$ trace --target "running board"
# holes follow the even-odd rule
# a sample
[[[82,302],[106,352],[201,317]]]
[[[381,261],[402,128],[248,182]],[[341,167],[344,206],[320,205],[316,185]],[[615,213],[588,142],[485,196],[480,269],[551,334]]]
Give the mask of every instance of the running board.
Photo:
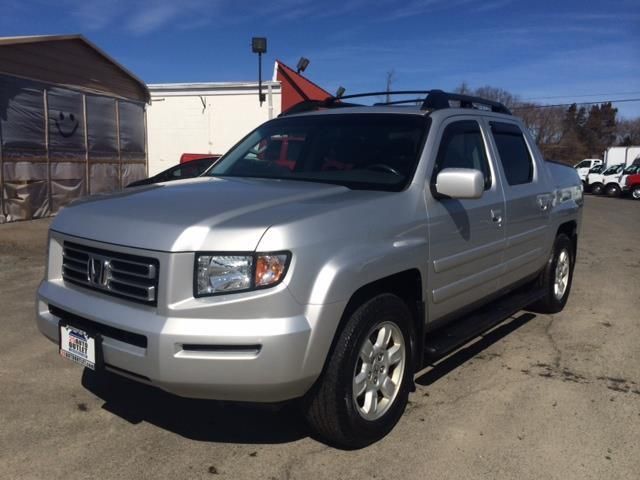
[[[533,290],[529,289],[520,289],[510,293],[498,300],[494,301],[464,317],[427,334],[424,352],[424,360],[428,364],[445,356],[504,321],[519,311],[530,305],[544,296],[544,289]]]

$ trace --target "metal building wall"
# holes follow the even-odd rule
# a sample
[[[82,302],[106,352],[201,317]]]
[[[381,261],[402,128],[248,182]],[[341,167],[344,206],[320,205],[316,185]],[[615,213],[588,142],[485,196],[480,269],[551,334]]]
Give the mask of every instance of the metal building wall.
[[[11,221],[45,217],[57,213],[59,209],[74,199],[89,194],[115,191],[146,175],[145,107],[143,103],[92,94],[6,75],[0,75],[0,223]]]

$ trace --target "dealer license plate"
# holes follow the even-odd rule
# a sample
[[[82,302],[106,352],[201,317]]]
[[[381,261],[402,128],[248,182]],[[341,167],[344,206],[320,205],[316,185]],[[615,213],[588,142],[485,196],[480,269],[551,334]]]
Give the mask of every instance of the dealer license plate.
[[[94,370],[96,366],[96,339],[81,329],[68,325],[60,325],[60,355],[79,364]]]

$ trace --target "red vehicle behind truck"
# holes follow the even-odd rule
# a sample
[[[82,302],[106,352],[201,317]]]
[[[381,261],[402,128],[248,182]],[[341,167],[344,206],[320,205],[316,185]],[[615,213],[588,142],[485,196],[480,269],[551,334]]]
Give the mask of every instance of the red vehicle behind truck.
[[[625,183],[623,186],[623,193],[630,194],[633,199],[640,200],[640,173],[630,175],[626,177]]]
[[[180,164],[186,163],[192,161],[207,158],[207,159],[212,158],[217,158],[221,157],[221,154],[207,154],[187,153],[183,153],[181,156],[180,160]]]

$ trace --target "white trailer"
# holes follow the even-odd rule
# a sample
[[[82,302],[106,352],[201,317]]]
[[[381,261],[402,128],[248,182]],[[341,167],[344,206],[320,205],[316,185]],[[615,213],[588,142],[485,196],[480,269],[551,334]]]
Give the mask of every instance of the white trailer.
[[[258,82],[224,83],[198,83],[154,84],[148,85],[151,96],[151,104],[147,110],[148,152],[150,176],[160,172],[180,162],[181,155],[185,153],[198,154],[223,154],[232,146],[258,125],[278,115],[281,111],[281,86],[279,82],[263,81],[262,88],[267,100],[261,105],[258,99]]]
[[[604,162],[606,167],[622,164],[626,166],[632,165],[634,161],[640,157],[640,146],[632,146],[624,147],[620,146],[618,147],[609,147],[604,153]]]

